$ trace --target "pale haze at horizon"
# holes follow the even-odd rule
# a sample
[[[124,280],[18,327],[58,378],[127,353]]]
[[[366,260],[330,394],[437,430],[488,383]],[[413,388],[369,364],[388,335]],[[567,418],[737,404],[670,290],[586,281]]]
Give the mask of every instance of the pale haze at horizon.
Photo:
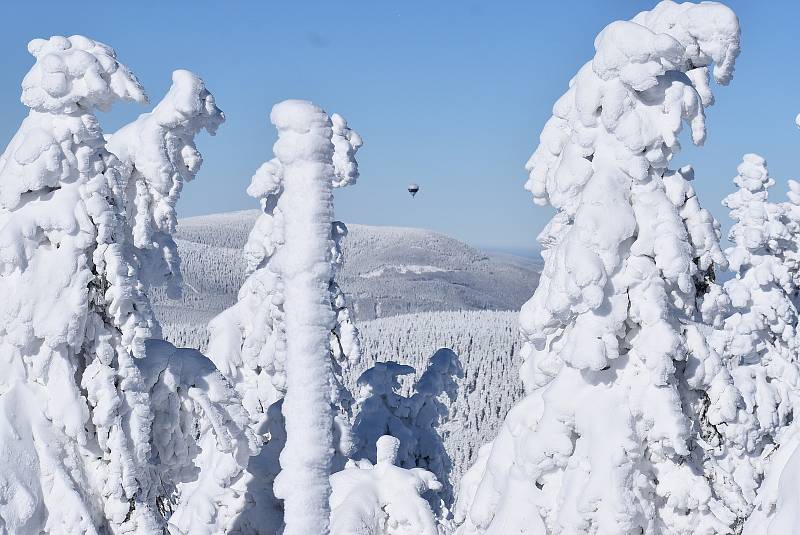
[[[525,254],[536,250],[535,237],[552,215],[552,209],[536,207],[522,187],[526,179],[524,164],[537,145],[539,132],[569,80],[593,54],[593,37],[610,21],[630,18],[656,2],[568,0],[557,2],[351,2],[344,7],[328,2],[279,3],[235,2],[216,7],[211,2],[129,3],[84,2],[78,10],[63,1],[6,5],[5,24],[0,36],[5,66],[0,88],[0,143],[4,148],[28,111],[19,103],[19,83],[33,62],[25,47],[31,38],[80,34],[108,43],[141,80],[154,103],[167,91],[172,70],[187,67],[202,76],[228,118],[214,139],[202,134],[197,141],[205,161],[197,180],[185,187],[178,209],[181,217],[258,207],[244,192],[256,167],[271,157],[275,133],[267,118],[273,104],[287,98],[305,98],[344,116],[366,141],[359,155],[362,175],[357,186],[337,192],[336,216],[346,222],[429,228],[478,246]],[[704,148],[694,149],[683,135],[684,150],[672,167],[691,162],[696,171],[695,186],[703,203],[726,228],[730,224],[721,200],[733,190],[732,178],[744,152],[757,152],[766,158],[776,182],[772,199],[783,200],[787,179],[800,176],[800,132],[793,119],[800,110],[800,70],[792,66],[791,54],[800,4],[787,1],[757,3],[740,0],[728,3],[738,14],[742,28],[742,51],[732,85],[715,90],[717,103],[708,110],[709,135]],[[126,103],[99,118],[108,133],[149,109]],[[422,191],[413,199],[405,190],[409,182],[418,182]]]

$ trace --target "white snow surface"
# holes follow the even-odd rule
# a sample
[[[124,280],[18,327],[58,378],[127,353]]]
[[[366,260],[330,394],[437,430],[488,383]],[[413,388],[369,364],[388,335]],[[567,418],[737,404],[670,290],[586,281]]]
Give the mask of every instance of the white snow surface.
[[[396,466],[400,440],[390,435],[382,435],[376,442],[377,462],[373,463],[367,460],[350,461],[344,469],[331,476],[332,493],[331,498],[331,535],[439,535],[436,518],[422,494],[428,491],[437,491],[442,487],[433,473],[419,468],[406,469]]]

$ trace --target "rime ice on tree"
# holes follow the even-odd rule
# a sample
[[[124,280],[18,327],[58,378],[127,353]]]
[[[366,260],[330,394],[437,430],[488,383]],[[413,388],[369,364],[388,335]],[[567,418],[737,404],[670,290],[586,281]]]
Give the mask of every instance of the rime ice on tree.
[[[796,356],[799,348],[797,334],[797,310],[792,298],[798,292],[785,257],[794,248],[786,207],[768,202],[768,190],[774,183],[767,170],[765,160],[756,154],[746,154],[733,181],[740,189],[724,199],[723,204],[728,207],[735,222],[730,231],[730,238],[734,245],[726,253],[736,277],[725,283],[725,290],[731,301],[732,311],[726,319],[718,344],[731,362],[733,376],[746,404],[747,412],[751,416],[743,427],[737,450],[739,458],[732,462],[733,477],[728,486],[731,493],[739,494],[748,513],[754,502],[758,485],[763,475],[765,458],[780,440],[781,430],[791,422],[798,403],[796,391],[800,384],[800,371],[797,367]]]
[[[162,533],[172,508],[186,507],[174,499],[183,495],[180,484],[209,473],[203,467],[225,456],[240,470],[252,444],[243,426],[247,419],[232,388],[207,359],[192,351],[173,358],[177,351],[168,343],[144,340],[160,335],[138,274],[150,266],[132,249],[126,184],[132,168],[109,151],[93,110],[107,110],[116,100],[146,101],[140,84],[109,47],[81,36],[33,40],[28,46],[37,61],[23,81],[22,102],[32,109],[0,159],[0,302],[1,323],[0,410],[4,421],[0,429],[0,470],[5,496],[0,514],[2,530],[17,533]],[[191,106],[198,95],[191,91],[158,106],[161,111]],[[170,136],[140,138],[138,150],[146,151]],[[139,209],[139,215],[158,220],[161,209],[151,206]],[[191,134],[181,137],[191,146]]]
[[[213,135],[224,120],[224,115],[200,78],[187,70],[176,70],[172,76],[172,85],[168,93],[151,112],[147,112],[109,137],[107,149],[122,161],[124,168],[120,187],[125,197],[125,214],[131,229],[131,236],[142,271],[141,276],[145,283],[157,285],[166,281],[169,294],[178,297],[181,281],[179,261],[173,235],[177,226],[176,205],[184,184],[194,178],[202,163],[202,156],[195,146],[194,138],[202,129]]]
[[[741,401],[720,358],[704,341],[705,324],[720,321],[721,290],[713,282],[714,266],[726,264],[718,243],[718,226],[699,205],[691,184],[692,170],[669,171],[668,162],[679,149],[677,137],[684,123],[690,127],[691,140],[699,145],[705,137],[704,108],[712,103],[709,75],[723,85],[730,81],[739,47],[739,23],[731,10],[717,3],[679,4],[667,1],[631,20],[611,23],[595,39],[595,57],[581,68],[557,103],[527,167],[531,176],[526,186],[538,204],[551,204],[558,212],[539,237],[546,263],[539,287],[521,312],[520,322],[527,341],[521,373],[527,396],[510,412],[497,439],[465,478],[458,507],[462,533],[722,533],[739,520],[708,484],[714,467],[707,463],[716,433],[726,432],[723,423],[738,419]]]
[[[144,340],[157,331],[128,252],[121,245],[124,227],[115,186],[121,171],[121,163],[104,149],[104,139],[93,110],[107,110],[115,100],[146,101],[143,91],[135,77],[117,61],[112,48],[80,36],[32,40],[28,48],[37,61],[23,81],[22,101],[31,110],[0,160],[2,295],[2,338],[4,361],[2,405],[9,421],[2,438],[5,457],[18,466],[7,477],[23,467],[26,480],[17,482],[16,501],[3,516],[9,530],[96,533],[104,524],[156,530],[161,523],[151,491],[153,476],[148,468],[150,411],[147,391],[134,361],[144,356]],[[52,484],[39,485],[39,477],[52,476]]]
[[[330,116],[309,102],[292,100],[275,105],[270,118],[280,134],[274,149],[276,157],[259,167],[247,192],[261,201],[263,213],[256,222],[245,249],[250,275],[240,290],[238,302],[209,323],[209,354],[221,370],[230,377],[243,398],[254,427],[263,433],[273,426],[268,413],[285,418],[286,445],[281,456],[281,473],[275,484],[275,494],[284,499],[285,515],[274,501],[271,479],[275,478],[273,460],[264,457],[277,453],[270,442],[283,441],[283,430],[273,428],[265,438],[270,439],[259,457],[251,462],[250,511],[236,529],[251,533],[259,524],[270,523],[277,529],[283,515],[287,533],[321,533],[328,524],[330,487],[327,479],[335,461],[341,466],[352,448],[347,415],[350,400],[338,377],[339,362],[354,361],[360,357],[358,334],[350,319],[344,298],[334,279],[342,258],[339,241],[347,232],[343,224],[333,221],[332,190],[355,182],[359,174],[354,157],[362,141],[338,114]]]
[[[404,468],[422,468],[433,472],[441,484],[441,491],[427,494],[438,516],[445,517],[453,499],[453,492],[448,480],[453,463],[443,446],[443,438],[438,431],[449,417],[448,406],[456,400],[458,384],[454,380],[464,374],[458,356],[450,349],[440,348],[431,356],[426,369],[414,386],[412,395],[405,397],[399,393],[400,387],[398,377],[416,372],[413,367],[392,362],[379,362],[365,371],[358,379],[358,390],[354,412],[353,434],[357,447],[352,457],[377,462],[376,444],[381,436],[390,435],[399,441],[395,464]]]
[[[798,389],[800,382],[797,358],[800,344],[798,337],[798,255],[800,239],[800,184],[789,180],[789,202],[774,204],[767,201],[767,189],[775,182],[768,176],[764,160],[756,155],[746,155],[735,180],[740,190],[725,199],[736,222],[730,232],[735,245],[729,252],[738,277],[728,283],[736,311],[726,323],[725,338],[728,349],[738,365],[734,372],[757,423],[748,429],[748,447],[740,463],[741,481],[751,485],[743,485],[747,498],[756,505],[744,528],[744,535],[776,535],[796,532],[800,526],[797,516],[798,505],[796,488],[800,469],[800,429],[798,425]]]

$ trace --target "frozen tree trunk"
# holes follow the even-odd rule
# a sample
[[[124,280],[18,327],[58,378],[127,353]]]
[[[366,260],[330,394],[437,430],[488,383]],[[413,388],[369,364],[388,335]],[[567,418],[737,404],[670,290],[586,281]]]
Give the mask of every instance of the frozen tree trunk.
[[[281,457],[282,470],[276,481],[276,495],[284,500],[285,535],[321,535],[329,533],[330,501],[331,490],[329,479],[333,454],[333,412],[331,404],[331,388],[334,381],[331,365],[329,338],[336,319],[330,303],[329,285],[333,274],[331,263],[332,185],[334,170],[332,163],[331,122],[324,111],[308,102],[291,100],[276,104],[270,116],[279,136],[274,148],[276,156],[283,163],[284,181],[283,206],[285,242],[276,259],[285,284],[286,364],[286,393],[283,404],[287,438]]]
[[[346,235],[346,226],[333,220],[332,189],[353,184],[359,176],[355,154],[363,142],[338,113],[330,116],[308,102],[290,101],[276,106],[272,118],[279,131],[279,140],[274,149],[276,157],[260,166],[253,177],[247,193],[260,200],[262,212],[249,235],[245,250],[249,275],[239,292],[237,303],[209,322],[209,356],[236,387],[250,416],[251,427],[264,445],[258,456],[251,459],[245,477],[235,483],[233,492],[244,497],[241,511],[230,533],[278,533],[282,528],[284,512],[280,498],[306,489],[303,485],[293,483],[292,471],[307,465],[319,477],[323,468],[327,473],[343,466],[353,447],[349,425],[351,397],[340,381],[341,364],[354,362],[361,356],[358,332],[350,318],[345,299],[334,279],[343,260],[339,241]],[[292,454],[286,449],[286,462],[277,461],[287,433],[285,422],[291,422],[295,431]],[[289,467],[281,494],[275,481],[279,463]],[[332,426],[319,442],[314,425],[325,426]],[[290,384],[297,385],[284,403]],[[327,452],[333,447],[333,464]],[[306,438],[296,435],[307,429]],[[307,444],[309,448],[297,448],[297,444]],[[300,421],[292,416],[299,410]],[[318,405],[325,400],[327,408]]]

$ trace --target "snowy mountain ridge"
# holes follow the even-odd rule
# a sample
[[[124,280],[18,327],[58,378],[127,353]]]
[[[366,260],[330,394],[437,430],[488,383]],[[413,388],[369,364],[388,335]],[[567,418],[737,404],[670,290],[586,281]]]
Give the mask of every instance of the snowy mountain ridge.
[[[504,254],[488,254],[450,237],[424,229],[348,224],[348,234],[343,241],[345,262],[338,279],[359,321],[413,312],[453,310],[516,310],[534,290],[539,277],[540,264],[530,259]],[[205,323],[223,309],[233,303],[244,279],[245,265],[242,250],[259,211],[247,210],[183,218],[179,222],[175,240],[181,257],[184,285],[182,299],[170,301],[161,287],[152,289],[151,294],[156,312],[163,323]]]

